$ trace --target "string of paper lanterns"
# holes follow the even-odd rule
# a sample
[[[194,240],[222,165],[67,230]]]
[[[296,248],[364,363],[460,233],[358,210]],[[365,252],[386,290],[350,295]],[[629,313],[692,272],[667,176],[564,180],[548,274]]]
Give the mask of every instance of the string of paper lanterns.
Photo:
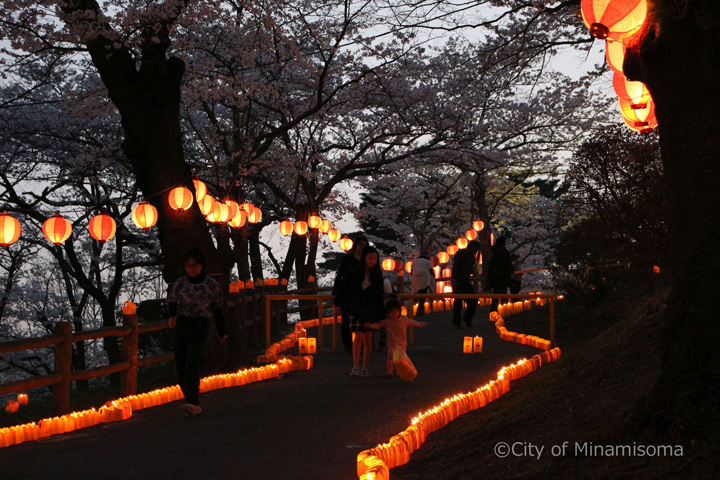
[[[338,242],[339,247],[344,251],[348,251],[352,248],[353,242],[349,237],[343,235],[338,229],[334,228],[329,220],[321,218],[318,214],[312,214],[305,220],[298,220],[294,223],[288,219],[284,220],[279,223],[279,231],[284,236],[288,236],[294,233],[299,236],[306,235],[311,228],[317,230],[321,233],[326,234],[331,242]]]
[[[658,127],[654,107],[649,91],[643,83],[628,80],[624,74],[622,67],[627,46],[637,41],[643,24],[647,16],[647,0],[582,0],[581,11],[584,23],[594,37],[606,41],[606,59],[609,66],[614,73],[613,82],[614,89],[619,98],[619,106],[622,119],[629,128],[635,131],[646,132]]]

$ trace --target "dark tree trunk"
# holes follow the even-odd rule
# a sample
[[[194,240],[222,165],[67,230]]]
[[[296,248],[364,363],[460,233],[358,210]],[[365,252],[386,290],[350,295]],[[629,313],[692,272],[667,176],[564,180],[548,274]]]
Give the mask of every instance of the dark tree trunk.
[[[720,237],[720,166],[718,162],[720,145],[720,4],[708,1],[676,2],[672,0],[654,0],[655,17],[647,22],[642,40],[627,53],[624,69],[627,75],[646,84],[655,102],[662,155],[671,207],[671,244],[669,249],[673,289],[668,305],[664,335],[662,372],[649,403],[654,425],[664,430],[681,431],[689,437],[710,435],[717,425],[720,390],[720,325],[717,307],[720,266],[717,242]]]

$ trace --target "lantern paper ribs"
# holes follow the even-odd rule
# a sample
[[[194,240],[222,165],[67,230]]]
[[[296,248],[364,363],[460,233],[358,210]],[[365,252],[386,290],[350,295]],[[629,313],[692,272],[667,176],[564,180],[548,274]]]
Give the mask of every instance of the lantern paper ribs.
[[[496,330],[503,340],[516,341],[516,338],[523,338],[527,345],[546,350],[528,360],[523,359],[498,371],[496,379],[489,382],[475,391],[456,395],[412,419],[410,427],[390,439],[389,442],[361,452],[357,457],[357,475],[360,480],[389,479],[389,469],[408,463],[411,454],[421,446],[429,434],[443,427],[461,415],[484,406],[508,392],[510,388],[510,382],[529,374],[545,364],[559,360],[561,352],[559,348],[550,349],[550,342],[541,338],[507,331],[502,317],[496,312],[492,312],[489,319],[496,323]],[[466,343],[472,346],[472,337],[466,337]]]

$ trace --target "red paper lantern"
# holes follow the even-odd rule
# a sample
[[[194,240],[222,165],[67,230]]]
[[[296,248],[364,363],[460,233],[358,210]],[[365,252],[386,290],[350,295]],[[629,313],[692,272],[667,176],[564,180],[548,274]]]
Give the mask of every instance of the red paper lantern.
[[[628,127],[635,131],[642,132],[648,132],[659,126],[655,114],[655,109],[653,100],[649,100],[645,108],[634,108],[632,104],[624,99],[620,99],[619,102],[622,118]]]
[[[330,221],[324,218],[321,222],[319,229],[321,233],[327,234],[331,229],[332,226]]]
[[[155,225],[158,219],[158,213],[155,207],[147,202],[142,202],[133,209],[132,217],[133,221],[140,229],[147,230]]]
[[[468,244],[468,240],[464,237],[461,237],[457,239],[456,244],[460,249],[462,249],[466,248]]]
[[[469,241],[472,241],[476,239],[477,237],[477,231],[473,229],[468,229],[465,234],[465,238]]]
[[[116,229],[116,221],[106,214],[99,214],[91,219],[89,225],[89,231],[91,236],[100,243],[103,243],[110,239],[115,235]]]
[[[72,226],[70,222],[57,213],[55,215],[44,222],[43,227],[43,234],[50,242],[56,245],[59,245],[65,242],[70,236],[72,232]]]
[[[287,236],[291,234],[293,230],[293,223],[288,220],[284,220],[286,221],[281,222],[279,226],[280,232],[285,236]]]
[[[188,209],[192,205],[193,201],[193,196],[189,189],[185,187],[181,186],[172,189],[169,194],[168,198],[170,206],[175,210],[179,212],[183,212]]]
[[[395,266],[395,262],[392,258],[388,258],[382,261],[382,269],[389,272],[394,270]]]
[[[217,202],[212,195],[205,195],[202,199],[198,200],[198,205],[199,209],[204,216],[210,215],[213,211]]]
[[[222,214],[221,206],[219,202],[215,201],[213,205],[212,209],[209,214],[206,215],[206,220],[211,223],[216,223],[220,222]]]
[[[405,263],[404,268],[407,273],[410,274],[412,273],[412,261],[407,261],[409,262]]]
[[[217,202],[218,208],[219,206],[218,222],[221,223],[226,223],[231,219],[230,214],[230,207],[224,202]]]
[[[6,247],[16,242],[19,238],[21,231],[21,224],[17,219],[4,212],[0,216],[0,246]]]
[[[248,214],[248,221],[251,223],[255,224],[259,223],[262,219],[262,211],[260,208],[253,206],[254,207],[252,212]]]
[[[236,215],[239,210],[240,210],[240,206],[234,200],[227,199],[224,203],[228,206],[229,210],[229,219],[233,219]]]
[[[346,236],[339,241],[339,245],[341,249],[345,251],[349,251],[352,248],[353,244],[352,240]]]
[[[628,37],[640,29],[647,15],[647,0],[581,0],[581,11],[584,23],[594,37],[601,39],[611,38],[618,39]]]
[[[401,273],[403,269],[405,264],[404,261],[400,260],[397,260],[395,263],[395,271],[399,273]]]
[[[336,242],[341,238],[341,234],[339,230],[335,229],[331,229],[328,233],[329,238],[332,242]]]
[[[251,203],[249,202],[245,202],[240,205],[240,208],[247,212],[248,217],[250,217],[254,211],[256,207]]]
[[[309,228],[318,229],[322,222],[322,218],[316,215],[312,215],[308,217],[308,219],[307,223]]]
[[[447,252],[450,256],[454,256],[456,252],[460,249],[459,248],[456,244],[451,244],[453,245],[448,246],[446,250]]]
[[[472,225],[474,230],[479,231],[481,231],[484,227],[484,222],[480,220],[475,220]]]
[[[294,231],[297,235],[301,236],[306,234],[308,230],[308,223],[302,220],[300,220],[295,223],[294,227]]]
[[[231,227],[238,229],[243,227],[247,221],[247,213],[243,210],[238,210],[235,215],[229,223]]]
[[[438,259],[440,264],[444,264],[448,262],[449,260],[449,255],[447,252],[443,251],[438,253]]]
[[[650,93],[646,87],[642,82],[629,80],[624,74],[616,72],[613,77],[613,86],[618,97],[631,103],[632,108],[644,108],[651,99]]]

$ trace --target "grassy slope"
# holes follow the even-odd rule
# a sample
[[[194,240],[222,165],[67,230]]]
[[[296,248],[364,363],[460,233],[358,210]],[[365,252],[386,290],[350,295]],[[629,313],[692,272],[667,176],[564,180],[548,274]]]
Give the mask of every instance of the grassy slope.
[[[513,383],[510,392],[492,404],[463,416],[429,437],[423,447],[412,455],[410,463],[390,471],[392,480],[430,479],[497,479],[580,478],[586,479],[649,478],[672,478],[680,475],[684,478],[714,478],[713,469],[718,467],[717,448],[683,446],[683,457],[669,459],[656,456],[613,457],[582,454],[574,445],[589,442],[596,446],[639,445],[676,445],[674,438],[652,439],[643,427],[642,409],[637,408],[652,387],[659,373],[660,361],[659,349],[665,295],[641,296],[629,290],[613,291],[604,302],[585,308],[569,300],[557,307],[557,343],[564,351],[561,360]],[[508,330],[548,337],[547,311],[534,311],[506,318]],[[516,443],[519,455],[500,458],[492,452],[498,442]],[[544,448],[538,460],[537,450],[531,450],[531,445]],[[568,441],[564,455],[559,449]],[[555,446],[557,455],[553,456],[551,449]]]

